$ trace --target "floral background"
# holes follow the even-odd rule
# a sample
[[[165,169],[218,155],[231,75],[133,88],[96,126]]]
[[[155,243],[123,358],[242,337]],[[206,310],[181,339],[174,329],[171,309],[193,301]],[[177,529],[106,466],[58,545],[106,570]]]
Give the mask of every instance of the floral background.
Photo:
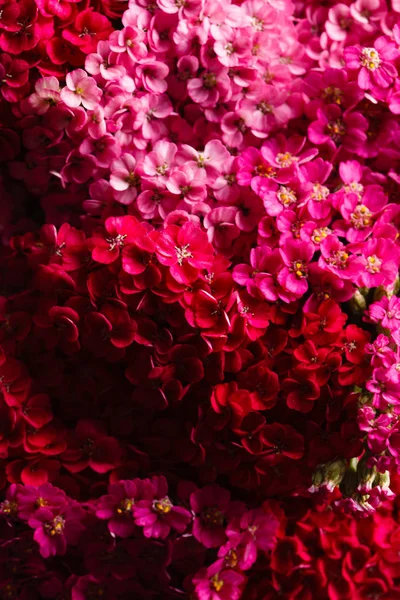
[[[395,600],[400,598],[400,354],[400,242],[400,2],[396,0],[154,0],[0,0],[0,599],[215,600]]]

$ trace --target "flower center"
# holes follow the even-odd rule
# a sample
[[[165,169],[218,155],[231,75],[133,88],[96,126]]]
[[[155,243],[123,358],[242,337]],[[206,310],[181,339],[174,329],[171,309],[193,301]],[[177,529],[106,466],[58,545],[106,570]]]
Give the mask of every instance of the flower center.
[[[334,103],[340,105],[342,102],[343,95],[342,91],[338,88],[337,88],[330,86],[326,88],[325,88],[322,93],[323,98],[329,101],[329,103]]]
[[[330,264],[339,268],[340,269],[344,269],[347,267],[348,263],[349,256],[347,252],[343,251],[335,251],[332,255],[327,261]]]
[[[360,60],[361,65],[369,70],[373,71],[380,67],[381,61],[379,54],[374,48],[364,48],[361,55]]]
[[[262,114],[268,114],[272,113],[272,106],[265,101],[261,101],[256,107]]]
[[[225,46],[225,50],[227,55],[229,56],[233,54],[234,52],[234,47],[232,43],[227,43]]]
[[[13,501],[5,500],[4,502],[0,504],[0,511],[7,515],[12,516],[16,515],[17,513],[18,507],[17,502]]]
[[[60,514],[53,519],[53,521],[46,523],[44,527],[47,534],[51,536],[60,535],[64,532],[65,521],[64,519]]]
[[[36,499],[36,503],[35,503],[37,507],[42,507],[47,506],[47,501],[43,497],[39,497]]]
[[[163,164],[156,167],[156,171],[158,175],[165,176],[167,172],[168,168],[168,164],[167,163],[163,163]]]
[[[356,193],[360,198],[364,190],[364,186],[360,183],[355,181],[344,186],[344,190],[348,193]]]
[[[208,89],[213,89],[216,85],[217,81],[216,77],[214,73],[208,73],[204,75],[203,76],[203,86]]]
[[[113,238],[106,238],[106,242],[110,244],[110,246],[109,251],[113,251],[116,247],[123,247],[124,245],[124,241],[127,236],[126,234],[122,235],[120,234]]]
[[[308,271],[307,267],[303,261],[299,260],[292,262],[292,270],[298,278],[303,278],[307,277],[308,273]]]
[[[193,258],[192,254],[189,250],[190,244],[183,245],[185,246],[179,247],[175,246],[176,256],[177,254],[178,265],[182,266],[184,260],[188,258]]]
[[[125,180],[129,185],[131,187],[138,187],[140,182],[140,177],[132,172],[129,172],[129,174],[126,178]]]
[[[311,238],[313,242],[318,244],[319,243],[328,236],[331,232],[331,231],[328,227],[324,227],[322,228],[316,228],[313,232]]]
[[[208,507],[201,513],[201,518],[204,524],[211,527],[218,527],[223,525],[224,521],[224,516],[222,512],[216,508],[212,507]]]
[[[257,17],[253,17],[251,21],[251,23],[254,29],[255,29],[258,31],[263,31],[264,27],[263,21]]]
[[[346,131],[344,124],[340,119],[339,119],[334,122],[328,123],[327,128],[329,135],[333,141],[339,141],[341,137],[345,135]]]
[[[278,193],[277,191],[277,196],[280,202],[285,206],[289,206],[296,203],[297,202],[297,198],[295,192],[289,188],[288,188],[284,186],[280,186]]]
[[[319,202],[322,201],[328,197],[329,193],[329,189],[325,186],[324,186],[319,183],[315,183],[313,186],[313,190],[311,196],[312,199]]]
[[[173,504],[172,503],[168,497],[166,497],[160,500],[155,500],[153,503],[153,510],[158,513],[164,515],[169,514],[172,508],[173,508]]]
[[[215,574],[211,579],[211,585],[215,590],[216,592],[220,592],[224,585],[224,584],[223,580],[219,578],[219,574]]]
[[[296,161],[296,157],[294,157],[291,153],[287,152],[283,153],[278,153],[276,157],[276,162],[282,167],[287,167],[291,166],[292,163]]]
[[[353,213],[351,213],[350,218],[352,224],[355,229],[361,229],[365,227],[369,227],[372,222],[372,214],[369,210],[365,205],[361,204],[356,207]]]
[[[131,498],[124,498],[120,503],[116,510],[117,513],[121,515],[122,514],[126,514],[131,513],[133,505],[134,505],[134,500]]]
[[[376,255],[372,255],[367,258],[367,262],[366,269],[368,272],[373,274],[375,273],[379,273],[381,269],[382,262]]]
[[[262,164],[258,164],[260,165],[255,166],[254,172],[255,176],[259,176],[264,177],[271,178],[275,177],[276,173],[276,171],[270,166]]]

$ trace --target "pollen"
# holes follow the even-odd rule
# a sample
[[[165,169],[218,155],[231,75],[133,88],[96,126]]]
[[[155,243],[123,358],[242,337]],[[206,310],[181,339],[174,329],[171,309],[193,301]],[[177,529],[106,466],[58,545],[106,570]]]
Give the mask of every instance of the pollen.
[[[360,61],[361,65],[369,70],[373,71],[380,67],[381,61],[379,54],[374,48],[364,48],[362,51]]]
[[[184,260],[189,258],[193,258],[192,254],[189,250],[190,245],[188,244],[185,245],[181,247],[175,246],[175,250],[177,257],[177,259],[179,266],[182,266]]]
[[[131,498],[127,498],[123,500],[122,500],[116,510],[117,513],[121,515],[122,514],[126,514],[131,512],[134,504],[134,500]]]
[[[65,521],[63,517],[60,515],[58,515],[51,521],[45,524],[44,528],[48,535],[52,537],[63,534],[64,529],[65,525]]]
[[[223,580],[219,578],[219,574],[215,574],[211,579],[211,584],[217,593],[221,591],[224,585],[224,581]]]
[[[166,497],[162,499],[154,501],[153,504],[153,510],[158,513],[161,514],[165,515],[171,512],[173,505],[169,498],[167,497]]]

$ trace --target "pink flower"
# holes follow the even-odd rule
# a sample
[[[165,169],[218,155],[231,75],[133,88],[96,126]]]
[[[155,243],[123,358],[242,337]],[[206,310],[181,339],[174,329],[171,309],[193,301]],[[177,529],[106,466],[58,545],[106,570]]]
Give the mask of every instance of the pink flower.
[[[44,483],[38,487],[30,486],[29,485],[21,487],[18,494],[18,513],[21,519],[28,520],[37,511],[42,508],[45,508],[52,511],[59,512],[67,503],[67,497],[64,491],[54,487],[49,483]]]
[[[199,600],[238,600],[242,594],[241,587],[245,580],[245,576],[231,569],[224,569],[220,570],[220,560],[215,564],[203,569],[193,577],[193,581],[196,593]]]
[[[228,101],[231,94],[231,83],[228,74],[228,69],[220,64],[211,70],[203,70],[199,77],[194,77],[189,80],[187,84],[187,91],[189,96],[193,101],[204,108],[213,107],[219,102],[223,102]]]
[[[173,172],[166,183],[166,187],[172,194],[177,195],[189,204],[195,204],[204,201],[207,196],[207,188],[205,182],[206,176],[205,171],[199,170],[196,166],[188,164]]]
[[[329,177],[332,170],[332,164],[319,158],[305,165],[301,169],[301,175],[303,179],[311,184],[311,189],[307,196],[308,198],[307,207],[310,214],[314,219],[325,219],[331,215],[332,210],[330,192],[329,188],[323,185]]]
[[[187,222],[181,227],[174,225],[168,225],[163,231],[159,232],[156,238],[156,251],[157,257],[160,263],[170,267],[170,274],[180,283],[187,284],[196,280],[199,274],[199,269],[209,268],[212,264],[213,258],[213,249],[210,243],[208,242],[206,233],[191,223]]]
[[[371,234],[374,224],[387,204],[387,198],[380,187],[375,186],[368,186],[360,199],[359,194],[351,192],[346,194],[340,203],[340,211],[345,220],[337,220],[334,224],[335,231],[340,235],[345,236],[351,242],[362,242]]]
[[[52,106],[56,105],[60,100],[60,87],[58,79],[55,77],[51,76],[49,77],[44,77],[36,82],[35,87],[35,93],[31,94],[28,99],[30,105],[34,110],[36,114],[42,115]]]
[[[45,558],[57,555],[64,555],[69,544],[76,545],[85,528],[81,522],[84,515],[84,512],[78,503],[71,503],[59,510],[51,510],[47,508],[40,508],[28,519],[28,525],[35,530],[34,535],[34,539],[39,545],[41,555]]]
[[[98,166],[104,168],[110,167],[111,163],[121,155],[121,149],[119,144],[115,137],[106,133],[101,138],[97,139],[86,138],[81,144],[79,148],[80,152],[83,156],[90,156],[95,158]]]
[[[389,285],[394,282],[398,272],[399,249],[392,241],[381,238],[376,238],[369,240],[361,246],[361,256],[363,257],[364,269],[360,274],[359,281],[359,285],[369,288],[377,287],[381,285]]]
[[[390,86],[393,81],[397,76],[397,71],[392,62],[399,56],[399,52],[394,43],[383,35],[375,40],[373,47],[350,46],[344,49],[344,57],[347,67],[352,70],[359,70],[358,77],[358,84],[361,89],[374,91],[375,89],[386,88]]]
[[[204,487],[192,493],[190,497],[190,504],[192,509],[196,514],[193,525],[193,534],[198,541],[208,548],[214,548],[219,546],[226,541],[225,526],[225,520],[229,512],[230,504],[230,493],[226,490],[217,485],[213,484]]]
[[[134,242],[138,236],[144,235],[146,231],[134,216],[124,216],[122,217],[109,217],[105,222],[105,228],[99,228],[95,230],[90,242],[93,249],[92,254],[93,260],[105,264],[109,264],[118,258],[122,249],[131,242]]]
[[[383,328],[391,330],[396,330],[400,328],[400,298],[394,295],[390,299],[386,296],[383,296],[381,300],[372,304],[369,309],[369,316],[372,321],[380,324]]]
[[[308,129],[308,136],[311,142],[319,145],[328,143],[334,147],[341,145],[349,151],[357,151],[360,146],[367,140],[366,132],[368,129],[368,120],[359,112],[348,112],[342,113],[341,109],[336,105],[327,105],[324,109],[317,109],[317,121],[312,122]]]
[[[137,28],[129,25],[128,26],[119,31],[113,31],[109,38],[110,49],[114,52],[119,54],[122,53],[127,53],[127,56],[133,61],[137,61],[147,57],[148,51],[144,42],[145,38],[144,32]]]
[[[118,64],[117,65],[118,54],[111,51],[109,41],[99,41],[97,47],[97,53],[92,53],[87,56],[85,62],[85,69],[92,75],[101,75],[102,78],[107,81],[115,81],[124,76],[126,72],[124,67]]]
[[[204,150],[200,152],[194,149],[193,147],[183,143],[177,155],[177,161],[178,165],[188,164],[198,169],[204,169],[206,174],[210,178],[216,178],[221,171],[225,162],[230,159],[230,154],[224,146],[219,140],[211,140],[205,145]]]
[[[97,168],[97,163],[95,158],[89,154],[84,155],[78,150],[72,150],[68,155],[66,159],[66,165],[61,170],[61,179],[63,183],[68,183],[73,182],[79,184],[87,182],[94,174]]]
[[[276,127],[282,126],[289,121],[292,114],[292,110],[286,102],[287,98],[287,92],[278,90],[270,85],[263,85],[254,88],[254,90],[246,95],[239,105],[242,112],[245,123],[249,126],[253,134],[259,138],[266,138],[269,133]]]
[[[326,237],[321,243],[320,247],[322,256],[319,258],[318,265],[323,269],[328,269],[341,278],[351,279],[355,279],[362,269],[363,265],[362,259],[350,254],[346,251],[346,248],[336,235],[332,234]]]
[[[167,96],[162,94],[156,96],[152,94],[148,94],[141,98],[141,108],[137,114],[134,124],[135,131],[140,128],[144,139],[155,141],[164,136],[167,132],[166,126],[163,120],[173,112],[172,106]]]
[[[153,488],[154,499],[150,500],[142,500],[135,504],[133,509],[135,524],[143,527],[143,533],[145,537],[165,539],[172,528],[179,533],[183,533],[192,519],[191,513],[183,507],[178,506],[174,506],[167,494],[168,492],[168,486],[165,477],[153,477],[151,481]]]
[[[98,501],[96,509],[96,515],[97,517],[108,521],[108,528],[111,533],[119,537],[124,538],[130,537],[135,529],[133,510],[136,502],[145,499],[151,500],[153,496],[153,488],[149,480],[142,481],[138,479],[130,481],[122,481],[112,484],[108,487],[108,494],[101,497]]]
[[[280,250],[281,255],[284,262],[285,266],[278,274],[278,281],[284,288],[298,297],[302,296],[307,291],[308,285],[307,279],[308,273],[308,264],[312,259],[314,252],[314,245],[301,240],[292,240],[288,239],[283,245]]]
[[[123,153],[121,157],[111,163],[110,186],[116,191],[115,195],[115,199],[122,204],[129,205],[136,199],[140,185],[140,175],[139,175],[135,158],[130,153]]]
[[[141,61],[141,63],[137,65],[136,70],[137,74],[141,81],[145,90],[155,94],[161,94],[166,91],[168,86],[165,80],[169,72],[168,66],[162,62],[156,61],[147,61],[146,59]]]
[[[81,103],[85,109],[92,110],[97,106],[100,101],[102,94],[101,90],[97,86],[96,82],[93,78],[88,76],[86,72],[82,69],[78,69],[66,75],[66,86],[61,91],[61,98],[69,108],[77,108]]]
[[[175,144],[162,140],[156,143],[153,147],[153,149],[145,158],[143,164],[143,170],[146,175],[156,178],[168,176],[172,166],[177,151],[177,147]]]
[[[231,30],[227,36],[223,35],[222,39],[218,39],[214,44],[214,51],[217,56],[220,63],[225,66],[231,68],[243,63],[250,53],[250,40],[244,36],[237,30]]]

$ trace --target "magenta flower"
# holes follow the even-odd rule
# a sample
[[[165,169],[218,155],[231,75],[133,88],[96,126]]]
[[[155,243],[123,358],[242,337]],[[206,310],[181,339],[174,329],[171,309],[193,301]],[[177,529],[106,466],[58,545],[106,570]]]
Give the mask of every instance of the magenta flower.
[[[241,587],[245,580],[245,576],[231,569],[224,569],[220,570],[220,561],[218,561],[208,568],[203,569],[196,574],[193,579],[195,590],[199,600],[238,600],[242,592]]]
[[[192,493],[190,497],[190,504],[192,509],[196,514],[193,525],[193,534],[198,541],[208,548],[212,548],[217,547],[226,541],[225,525],[225,521],[229,512],[230,504],[230,493],[226,490],[217,485],[209,485]]]
[[[308,274],[308,264],[312,259],[314,252],[314,247],[312,243],[301,240],[290,240],[286,240],[280,251],[285,267],[278,273],[278,281],[280,285],[291,293],[298,297],[302,296],[307,290],[308,286],[307,278]]]
[[[360,258],[350,254],[349,253],[344,245],[335,234],[330,234],[320,243],[321,255],[317,264],[323,269],[328,269],[341,278],[354,279],[358,276],[362,269],[363,265],[363,260]]]
[[[168,492],[168,486],[165,477],[153,477],[151,481],[153,489],[153,499],[146,500],[142,500],[135,504],[133,508],[134,518],[135,524],[143,527],[143,533],[145,537],[165,539],[169,534],[172,529],[179,533],[183,533],[192,519],[191,513],[185,508],[178,506],[174,506],[167,494]]]
[[[351,46],[344,49],[344,57],[346,65],[349,69],[358,71],[358,84],[361,89],[374,91],[375,89],[386,88],[390,86],[393,81],[397,76],[397,72],[396,68],[392,62],[399,56],[399,52],[395,44],[385,36],[381,36],[375,40],[373,47]]]
[[[131,242],[134,242],[138,237],[142,236],[147,232],[135,217],[129,215],[122,217],[109,217],[105,222],[105,228],[99,228],[94,231],[93,235],[90,239],[93,260],[105,264],[110,264],[118,258],[123,248]]]
[[[28,523],[31,528],[35,529],[34,535],[34,539],[39,545],[41,555],[45,558],[57,555],[64,555],[69,544],[74,545],[78,543],[79,539],[85,528],[82,522],[84,512],[78,503],[71,502],[59,511],[57,510],[53,511],[47,508],[40,508],[29,518]]]
[[[380,324],[383,328],[391,330],[391,331],[400,329],[400,298],[394,295],[390,299],[386,296],[383,296],[381,300],[372,304],[369,309],[369,316],[372,321]]]
[[[273,129],[287,123],[292,115],[292,110],[286,101],[287,99],[287,91],[279,90],[270,85],[259,85],[250,93],[246,94],[246,98],[241,101],[240,106],[245,123],[249,126],[253,134],[259,138],[266,138]]]
[[[361,248],[361,255],[364,260],[364,271],[360,273],[359,285],[369,288],[377,287],[381,285],[389,285],[394,282],[398,272],[398,267],[399,251],[398,246],[391,241],[383,238],[376,238],[368,240]]]
[[[28,520],[40,509],[45,508],[56,513],[60,512],[67,504],[67,500],[68,500],[64,491],[54,487],[49,483],[44,483],[38,487],[30,486],[28,485],[20,488],[18,495],[18,513],[21,519]]]
[[[377,186],[367,186],[361,198],[357,192],[346,193],[340,202],[340,211],[345,220],[337,220],[334,225],[335,231],[340,235],[345,236],[351,242],[360,242],[364,240],[371,234],[373,226],[381,214],[387,203],[387,198],[382,189]]]
[[[159,232],[155,240],[157,257],[161,264],[169,266],[171,275],[180,283],[187,284],[196,280],[200,269],[208,268],[212,265],[213,257],[213,249],[210,243],[208,242],[206,233],[191,223],[187,221],[181,228],[176,225],[168,225],[163,231]]]
[[[144,482],[138,479],[131,481],[120,481],[109,486],[107,495],[101,497],[97,503],[96,512],[97,517],[108,521],[108,528],[111,533],[119,537],[124,538],[131,536],[135,529],[133,510],[135,503],[141,499],[153,499],[153,488],[148,480]]]
[[[301,168],[301,176],[307,183],[311,184],[309,193],[307,195],[307,207],[311,217],[318,220],[327,218],[332,213],[330,190],[325,184],[331,173],[333,165],[330,163],[319,158],[317,159],[305,165]]]
[[[357,152],[367,139],[368,121],[360,112],[353,112],[347,111],[343,113],[339,106],[331,104],[323,108],[317,110],[317,120],[312,122],[309,126],[308,131],[308,136],[310,141],[317,145],[328,144],[333,147],[333,151],[338,146],[342,146],[347,150]]]
[[[144,88],[148,91],[157,95],[164,93],[167,89],[167,83],[165,80],[169,72],[169,68],[165,63],[158,61],[144,59],[137,65],[136,70],[137,74],[141,79]]]

